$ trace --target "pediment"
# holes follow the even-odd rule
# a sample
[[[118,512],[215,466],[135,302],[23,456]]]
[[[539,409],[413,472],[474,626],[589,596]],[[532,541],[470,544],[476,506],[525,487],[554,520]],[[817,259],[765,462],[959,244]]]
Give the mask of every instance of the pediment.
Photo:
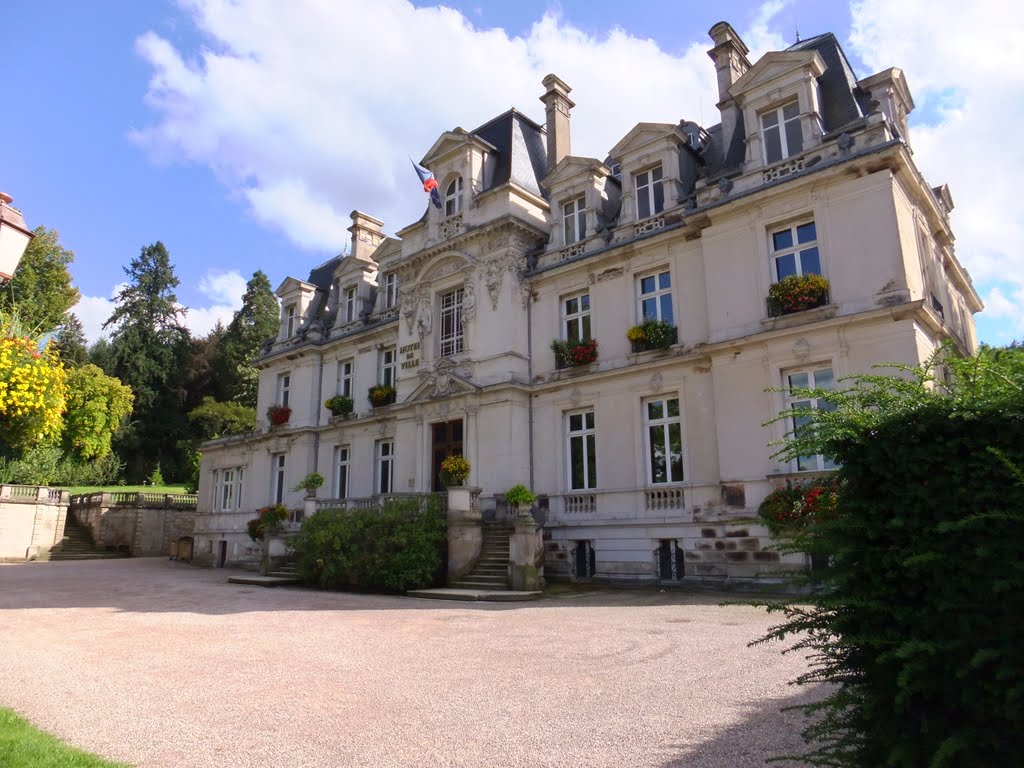
[[[334,272],[334,276],[340,278],[355,276],[360,276],[368,272],[373,272],[377,270],[377,266],[376,262],[357,259],[350,255],[343,259]]]
[[[295,292],[304,290],[312,292],[316,290],[316,286],[293,277],[287,277],[278,287],[275,291],[276,296],[283,298],[287,295]]]
[[[575,156],[564,156],[550,173],[541,180],[542,185],[549,189],[557,187],[577,177],[586,175],[593,176],[611,176],[611,170],[602,162],[594,158]]]
[[[422,159],[419,164],[429,168],[434,164],[442,160],[454,152],[458,151],[469,145],[475,145],[485,151],[494,151],[495,147],[487,142],[461,128],[457,128],[452,131],[448,131],[442,134]]]
[[[729,88],[729,93],[735,98],[746,92],[775,84],[777,80],[790,78],[795,74],[802,74],[809,71],[815,78],[824,73],[825,65],[819,53],[813,50],[802,50],[800,51],[790,51],[770,52],[763,56]]]
[[[457,370],[457,363],[447,358],[443,358],[434,363],[431,369],[419,371],[421,382],[404,402],[409,403],[427,401],[440,398],[478,392],[480,388],[469,380],[465,372]]]
[[[670,138],[677,144],[685,143],[686,138],[676,124],[658,123],[639,123],[624,136],[609,152],[610,157],[618,159],[632,151],[643,149],[653,143]]]
[[[423,269],[417,279],[416,283],[424,283],[453,274],[467,268],[475,267],[477,263],[476,259],[461,251],[448,250],[442,255],[430,261]]]

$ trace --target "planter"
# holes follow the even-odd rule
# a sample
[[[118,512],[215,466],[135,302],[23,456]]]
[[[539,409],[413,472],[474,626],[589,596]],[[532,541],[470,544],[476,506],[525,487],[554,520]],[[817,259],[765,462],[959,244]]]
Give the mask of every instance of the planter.
[[[586,366],[598,361],[598,345],[595,338],[580,342],[572,342],[556,340],[551,343],[551,348],[554,354],[556,369],[562,369]]]
[[[394,387],[383,385],[378,385],[369,389],[368,394],[368,398],[371,405],[374,408],[386,406],[395,403],[397,393]]]
[[[822,275],[810,274],[799,276],[789,276],[771,286],[766,301],[768,317],[777,317],[826,306],[830,301],[830,287],[828,282]]]

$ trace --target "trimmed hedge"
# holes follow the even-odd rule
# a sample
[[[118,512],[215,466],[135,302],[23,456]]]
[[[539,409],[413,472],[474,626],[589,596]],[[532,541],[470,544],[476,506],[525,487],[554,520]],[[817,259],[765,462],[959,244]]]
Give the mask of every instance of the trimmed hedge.
[[[397,592],[443,584],[446,559],[446,524],[444,504],[436,495],[417,496],[385,499],[380,507],[365,509],[323,510],[303,521],[300,532],[290,541],[297,558],[297,572],[306,583],[326,589],[361,589]]]

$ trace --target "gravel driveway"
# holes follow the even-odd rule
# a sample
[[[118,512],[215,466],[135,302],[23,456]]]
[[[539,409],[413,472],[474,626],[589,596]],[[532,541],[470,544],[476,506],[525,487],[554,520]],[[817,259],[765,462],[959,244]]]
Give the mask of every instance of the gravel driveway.
[[[564,766],[741,768],[762,765],[767,756],[801,748],[799,714],[778,712],[810,693],[785,685],[806,667],[803,659],[774,647],[745,646],[773,621],[758,610],[742,606],[718,607],[718,597],[658,591],[617,591],[510,604],[452,603],[432,600],[227,585],[228,571],[204,570],[164,559],[142,559],[0,565],[0,702],[75,746],[140,766]]]

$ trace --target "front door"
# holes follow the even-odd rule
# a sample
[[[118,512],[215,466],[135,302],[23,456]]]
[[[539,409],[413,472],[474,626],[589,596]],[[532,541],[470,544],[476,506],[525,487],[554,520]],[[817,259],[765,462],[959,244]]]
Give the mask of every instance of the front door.
[[[463,455],[463,423],[461,419],[451,421],[432,424],[432,470],[433,474],[432,487],[433,492],[439,492],[445,490],[440,479],[441,464],[444,459],[453,454]]]

